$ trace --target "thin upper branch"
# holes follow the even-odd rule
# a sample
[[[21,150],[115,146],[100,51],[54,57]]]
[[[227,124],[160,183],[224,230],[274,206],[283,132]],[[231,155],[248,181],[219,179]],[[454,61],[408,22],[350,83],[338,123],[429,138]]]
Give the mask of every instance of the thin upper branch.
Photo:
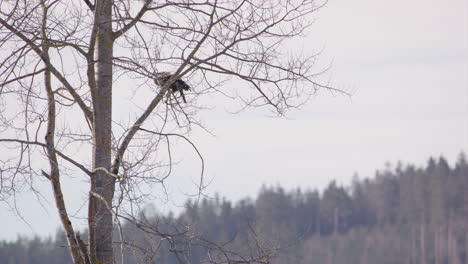
[[[41,49],[29,39],[25,35],[9,24],[4,20],[0,17],[0,24],[4,26],[31,47],[46,65],[54,76],[62,83],[72,96],[82,110],[89,122],[92,123],[93,117],[92,111],[90,109],[84,102],[79,95],[68,81],[51,63],[44,55]]]
[[[87,6],[88,6],[91,11],[94,11],[95,7],[94,3],[93,5],[89,0],[83,0]]]
[[[138,13],[135,17],[131,19],[132,20],[121,29],[114,33],[113,38],[114,40],[118,38],[123,35],[123,34],[129,30],[139,22],[143,16],[149,9],[149,7],[153,0],[146,0],[144,4]]]
[[[2,83],[0,83],[0,87],[7,85],[11,83],[17,82],[17,81],[31,77],[32,77],[41,73],[45,71],[46,68],[43,68],[39,70],[31,73],[16,77],[16,78],[9,80],[6,81]]]
[[[84,166],[78,162],[58,150],[54,149],[54,152],[59,156],[82,171],[88,175],[91,176],[94,174]],[[39,141],[29,141],[17,139],[0,139],[0,142],[13,142],[23,144],[31,145],[35,145],[43,147],[47,147],[45,143],[37,142]]]
[[[178,78],[182,75],[180,74],[183,70],[189,63],[191,59],[195,56],[197,52],[204,42],[208,37],[211,31],[214,26],[213,21],[217,5],[217,0],[215,0],[210,18],[211,23],[209,25],[204,36],[199,40],[197,44],[189,55],[187,59],[181,64],[177,70],[165,84],[156,96],[143,113],[137,120],[134,124],[130,129],[128,133],[125,137],[121,145],[118,150],[112,166],[112,173],[117,174],[125,152],[134,136],[140,128],[141,126],[153,111],[162,99],[164,95],[168,90],[171,84]]]

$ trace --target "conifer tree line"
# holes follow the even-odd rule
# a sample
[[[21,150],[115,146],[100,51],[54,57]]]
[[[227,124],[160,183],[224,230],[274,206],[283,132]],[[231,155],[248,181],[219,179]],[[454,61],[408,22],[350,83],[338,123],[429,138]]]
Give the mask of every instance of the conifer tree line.
[[[270,259],[258,263],[277,263],[370,264],[374,263],[421,264],[468,264],[468,165],[465,155],[461,154],[456,164],[450,166],[445,158],[432,158],[422,167],[399,164],[376,172],[373,178],[354,178],[350,185],[343,186],[332,180],[323,191],[298,189],[286,192],[282,187],[263,187],[256,199],[244,199],[235,203],[220,198],[204,199],[198,202],[188,201],[184,210],[178,215],[140,215],[137,225],[123,223],[120,231],[116,231],[115,251],[117,263],[156,263],[161,264],[184,263],[204,263],[221,258],[220,254],[242,257],[260,255],[262,250],[273,252]],[[61,263],[71,263],[63,232],[58,232],[54,238],[19,238],[13,242],[0,242],[0,263],[10,264]],[[119,243],[120,234],[125,236],[125,244]],[[217,247],[224,247],[222,252],[217,251]]]

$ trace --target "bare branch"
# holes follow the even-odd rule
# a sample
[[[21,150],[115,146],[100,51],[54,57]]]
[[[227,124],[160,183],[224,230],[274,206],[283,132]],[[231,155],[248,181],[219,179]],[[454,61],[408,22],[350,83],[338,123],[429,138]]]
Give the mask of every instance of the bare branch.
[[[36,45],[29,39],[23,34],[10,25],[4,20],[0,17],[0,24],[4,26],[30,46],[39,56],[49,69],[54,76],[65,86],[72,96],[76,101],[84,113],[87,119],[92,123],[93,117],[91,110],[86,105],[81,98],[76,92],[75,90],[67,80],[64,76],[62,76],[58,70],[51,64],[47,57],[45,57],[43,53],[37,45]]]
[[[10,80],[8,80],[0,84],[0,87],[3,86],[16,82],[20,80],[28,78],[39,74],[45,71],[46,68],[42,68],[44,69],[41,69],[32,73],[26,74],[15,78]]]
[[[95,7],[94,3],[93,5],[89,0],[83,0],[87,6],[88,6],[91,11],[94,11]]]
[[[115,39],[114,40],[118,38],[124,34],[133,27],[141,20],[143,16],[149,9],[150,4],[154,1],[152,0],[145,0],[145,1],[142,7],[136,16],[127,24],[121,29],[119,31],[115,32],[113,38]]]
[[[93,176],[93,173],[84,166],[78,162],[61,152],[55,149],[52,151],[55,153],[65,160],[79,169],[85,173],[89,176]],[[29,141],[17,139],[0,139],[0,142],[11,142],[29,145],[35,145],[47,148],[47,144],[35,141]]]
[[[49,176],[53,189],[56,206],[59,212],[61,221],[67,235],[67,240],[70,247],[70,253],[75,263],[79,264],[83,264],[83,258],[79,253],[79,245],[75,236],[75,232],[67,213],[60,182],[60,173],[55,150],[55,124],[56,112],[54,94],[52,89],[49,53],[49,44],[46,39],[46,33],[48,9],[43,0],[41,4],[43,11],[43,17],[41,34],[44,40],[42,43],[42,52],[39,53],[47,65],[44,77],[44,84],[48,100],[48,116],[45,147],[47,151],[50,168],[50,172]]]
[[[205,167],[205,163],[203,157],[200,152],[199,150],[196,146],[191,140],[184,136],[180,134],[170,133],[161,133],[154,131],[149,130],[142,128],[140,128],[140,130],[153,134],[166,137],[167,138],[171,136],[173,136],[178,137],[183,139],[190,144],[197,154],[200,159],[201,163],[201,172],[200,177],[199,192],[201,192],[201,190],[203,187],[203,180]]]

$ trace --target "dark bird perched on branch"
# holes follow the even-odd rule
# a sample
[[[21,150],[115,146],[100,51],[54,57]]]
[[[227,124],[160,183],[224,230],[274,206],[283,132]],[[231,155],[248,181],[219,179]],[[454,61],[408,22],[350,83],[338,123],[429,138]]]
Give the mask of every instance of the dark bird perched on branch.
[[[185,103],[186,103],[186,99],[183,91],[185,90],[189,90],[191,88],[187,83],[180,79],[176,79],[169,87],[172,93],[179,92],[184,102]],[[166,83],[172,76],[172,74],[168,72],[162,72],[157,74],[154,80],[156,84],[160,86],[164,86]]]

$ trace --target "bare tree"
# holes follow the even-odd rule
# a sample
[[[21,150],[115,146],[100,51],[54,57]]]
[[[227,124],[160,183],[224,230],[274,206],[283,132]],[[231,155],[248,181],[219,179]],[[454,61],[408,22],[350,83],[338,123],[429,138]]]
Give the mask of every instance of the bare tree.
[[[210,92],[237,98],[246,106],[265,106],[282,115],[285,110],[302,105],[320,88],[330,90],[334,89],[316,82],[317,72],[311,72],[316,55],[307,56],[285,52],[283,48],[292,38],[302,35],[310,23],[310,15],[324,4],[313,0],[187,0],[176,1],[130,0],[0,0],[0,60],[1,143],[13,151],[0,161],[1,195],[5,197],[13,193],[20,183],[29,184],[37,177],[46,177],[51,184],[60,218],[68,240],[71,255],[75,263],[114,263],[112,230],[119,219],[132,217],[119,212],[125,203],[138,203],[144,193],[138,186],[155,183],[163,184],[171,172],[172,163],[169,140],[174,137],[182,138],[194,146],[187,136],[192,126],[200,126],[195,114],[201,108],[196,99]],[[61,178],[71,173],[81,174],[90,181],[88,208],[89,244],[87,248],[74,229],[66,207],[60,183]],[[151,97],[146,106],[129,107],[128,111],[137,117],[130,121],[112,114],[113,89],[125,89],[145,98]],[[90,148],[92,155],[86,158],[70,154],[80,148]],[[243,85],[231,90],[223,89],[225,82],[234,80]],[[187,93],[183,99],[179,94],[182,90],[173,85],[182,80]],[[163,72],[170,72],[163,81],[159,78]],[[50,166],[46,169],[42,161],[47,161]]]

